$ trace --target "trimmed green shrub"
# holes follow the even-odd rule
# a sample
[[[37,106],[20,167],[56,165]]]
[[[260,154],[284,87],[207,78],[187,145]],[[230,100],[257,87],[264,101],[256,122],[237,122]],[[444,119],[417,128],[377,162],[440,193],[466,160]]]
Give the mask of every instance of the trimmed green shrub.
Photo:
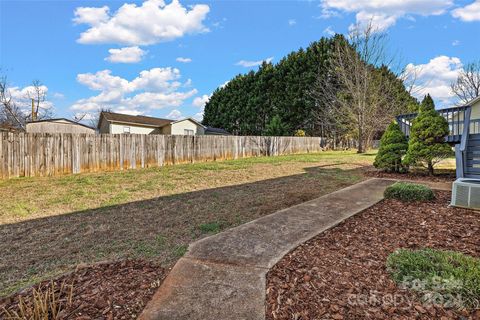
[[[408,140],[396,122],[390,124],[382,136],[380,143],[380,147],[374,162],[374,166],[379,169],[389,172],[400,172],[405,171],[405,167],[402,164],[402,159],[408,148]]]
[[[405,288],[411,289],[423,294],[423,299],[461,309],[466,308],[480,308],[480,259],[465,255],[459,252],[428,249],[414,250],[400,249],[389,255],[387,259],[387,268],[394,280],[399,284]]]
[[[294,136],[301,137],[305,137],[306,135],[305,131],[301,129],[297,130],[296,130],[294,134]]]
[[[445,138],[449,133],[449,126],[447,120],[436,111],[433,100],[428,94],[423,100],[420,107],[420,111],[418,115],[414,120],[410,132],[410,136],[408,149],[403,163],[407,166],[417,166],[421,165],[427,168],[430,175],[434,175],[434,166],[441,160],[453,155],[452,148],[445,142]]]
[[[387,199],[395,199],[403,201],[429,201],[435,199],[435,195],[433,191],[428,187],[423,185],[403,182],[396,182],[396,183],[386,188],[383,196]]]

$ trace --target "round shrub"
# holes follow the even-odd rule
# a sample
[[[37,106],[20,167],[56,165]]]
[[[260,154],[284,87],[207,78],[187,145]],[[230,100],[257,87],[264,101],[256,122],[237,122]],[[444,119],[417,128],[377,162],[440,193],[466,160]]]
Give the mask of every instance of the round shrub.
[[[410,183],[401,182],[397,182],[389,187],[388,186],[384,193],[384,197],[387,199],[395,199],[403,201],[429,201],[435,199],[435,195],[433,191],[429,187],[422,185]]]
[[[414,250],[404,249],[400,249],[389,255],[387,259],[387,269],[396,283],[406,289],[410,289],[422,294],[422,298],[428,302],[436,301],[435,302],[460,309],[467,308],[475,309],[480,308],[480,259],[463,254],[459,252],[429,249]]]

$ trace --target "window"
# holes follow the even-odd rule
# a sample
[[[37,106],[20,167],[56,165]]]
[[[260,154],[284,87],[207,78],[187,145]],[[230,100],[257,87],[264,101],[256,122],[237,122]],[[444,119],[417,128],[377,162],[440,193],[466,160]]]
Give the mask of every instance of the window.
[[[123,133],[126,134],[130,134],[130,127],[128,126],[124,126],[123,129]]]
[[[184,134],[187,135],[194,135],[194,130],[188,129],[184,129]]]

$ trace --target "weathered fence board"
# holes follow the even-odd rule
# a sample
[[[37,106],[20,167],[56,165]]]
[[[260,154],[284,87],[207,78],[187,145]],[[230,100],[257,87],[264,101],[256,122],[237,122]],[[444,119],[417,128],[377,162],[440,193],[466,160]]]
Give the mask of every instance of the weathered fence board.
[[[83,134],[71,134],[9,133],[0,133],[0,178],[5,179],[26,176],[50,176],[86,172],[121,170],[169,165],[173,164],[201,162],[263,156],[275,156],[288,154],[318,152],[327,149],[356,147],[353,141],[334,142],[327,139],[318,137],[271,137],[249,136],[203,136],[139,135],[107,134],[103,135]]]

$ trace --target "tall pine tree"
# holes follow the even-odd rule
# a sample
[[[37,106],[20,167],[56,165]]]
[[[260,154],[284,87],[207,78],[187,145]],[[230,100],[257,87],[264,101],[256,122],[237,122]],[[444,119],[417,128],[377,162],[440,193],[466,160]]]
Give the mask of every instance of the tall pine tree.
[[[346,39],[341,34],[331,38],[323,38],[311,44],[307,48],[292,52],[282,59],[275,65],[264,62],[257,71],[251,71],[246,74],[236,76],[224,86],[215,90],[205,107],[203,124],[210,126],[223,128],[236,135],[266,135],[271,131],[266,129],[274,117],[279,117],[285,135],[292,135],[298,130],[303,130],[310,136],[325,136],[338,137],[350,133],[351,129],[348,124],[348,120],[340,121],[328,118],[328,114],[322,114],[322,110],[328,109],[325,103],[319,103],[312,94],[313,89],[318,81],[319,75],[337,90],[335,75],[331,63],[336,43],[345,43]],[[402,85],[392,74],[392,81],[398,81],[398,95],[392,99],[407,100],[413,100]],[[406,107],[399,112],[406,111]],[[388,69],[379,72],[388,72]]]
[[[452,148],[444,141],[449,132],[449,126],[447,120],[436,111],[433,100],[429,94],[423,98],[418,116],[414,120],[410,132],[409,144],[407,153],[404,160],[404,164],[408,166],[416,166],[421,165],[427,168],[429,175],[434,175],[434,167],[438,162],[447,157],[453,155]]]

